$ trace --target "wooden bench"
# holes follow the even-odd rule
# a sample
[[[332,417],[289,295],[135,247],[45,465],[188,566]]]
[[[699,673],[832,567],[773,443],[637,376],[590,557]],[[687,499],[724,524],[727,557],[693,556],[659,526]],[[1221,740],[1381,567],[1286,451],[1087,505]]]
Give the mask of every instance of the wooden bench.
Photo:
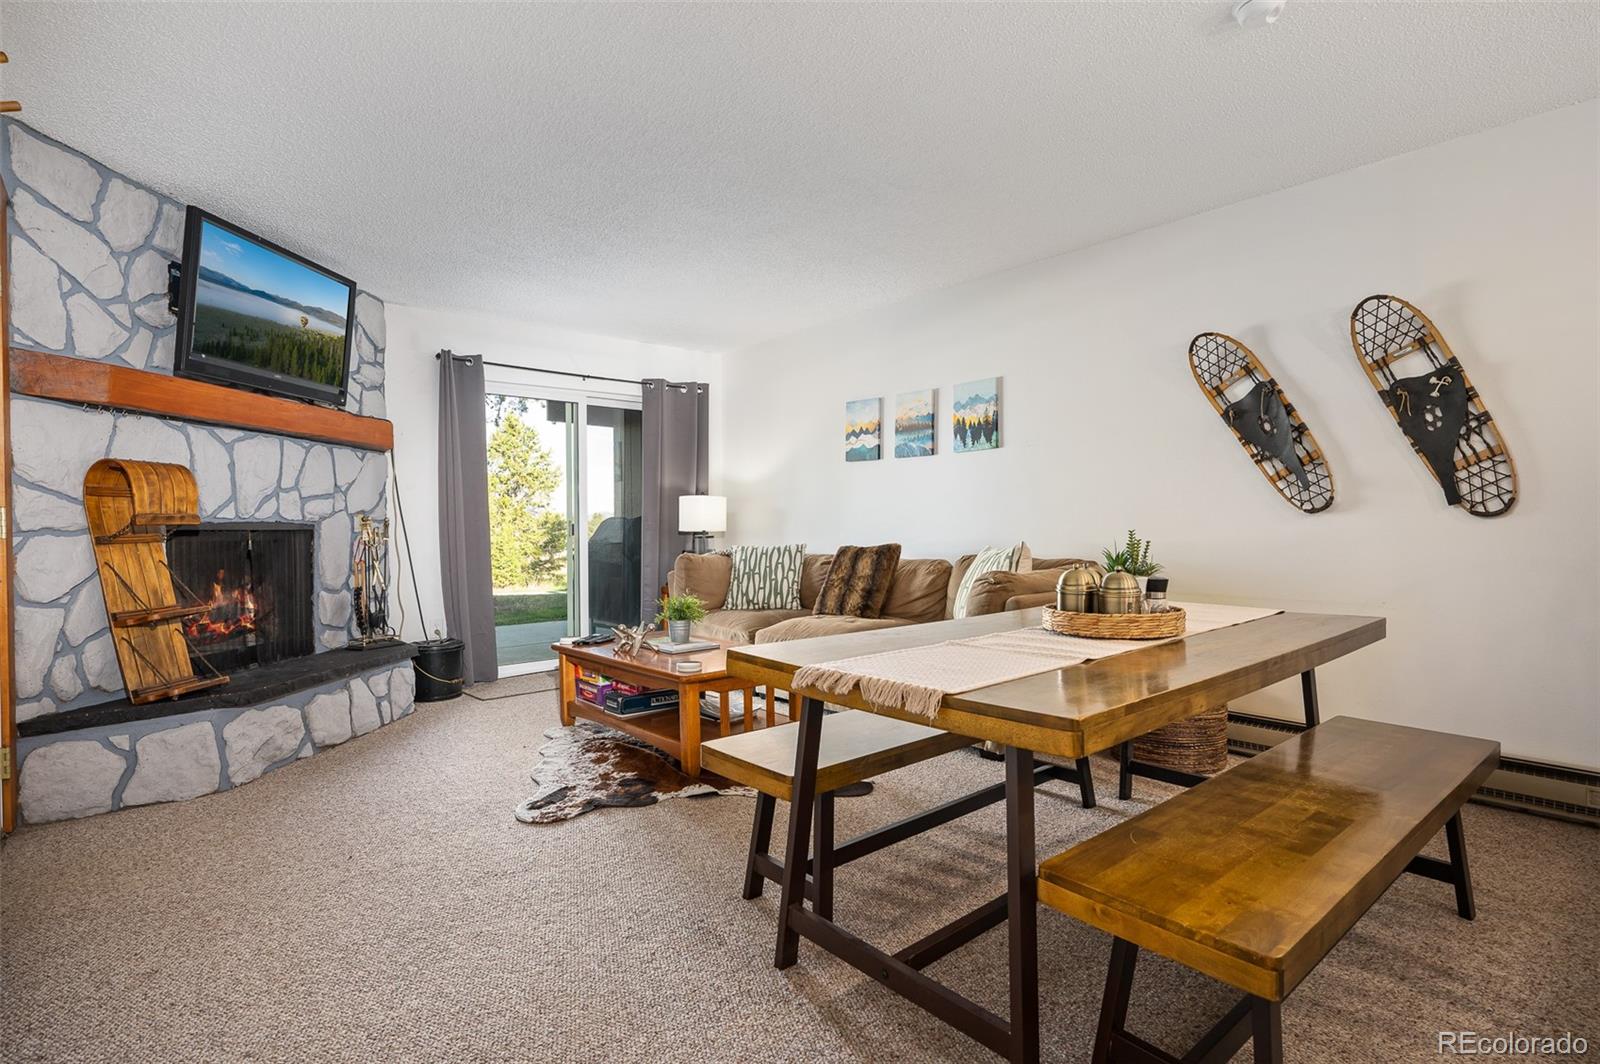
[[[834,799],[839,789],[972,745],[972,739],[927,726],[864,711],[844,710],[827,714],[821,727],[813,822],[814,835],[806,894],[818,914],[831,919],[834,871],[837,867],[1005,798],[1004,783],[996,784],[837,845],[834,841]],[[778,883],[784,866],[769,854],[776,800],[792,799],[799,727],[793,723],[714,739],[701,745],[703,769],[757,790],[758,796],[742,891],[745,900],[760,897],[766,879]],[[1054,779],[1080,783],[1087,770],[1086,760],[1078,768],[1044,763],[1035,770],[1035,784]],[[1085,804],[1092,804],[1092,789],[1084,791]]]
[[[941,730],[867,712],[851,710],[828,714],[821,732],[814,818],[815,840],[808,894],[818,912],[831,912],[833,868],[871,850],[839,857],[839,848],[833,845],[833,810],[835,793],[841,788],[935,757],[970,744],[970,740]],[[768,853],[776,801],[791,799],[799,726],[793,723],[720,738],[701,744],[702,768],[759,792],[742,893],[746,900],[760,897],[765,880],[778,881],[783,866]]]
[[[1459,809],[1498,764],[1499,743],[1341,716],[1319,725],[1043,863],[1039,869],[1039,901],[1115,936],[1094,1052],[1094,1061],[1226,1061],[1252,1037],[1256,1062],[1282,1060],[1281,1003],[1400,875],[1408,871],[1453,884],[1460,917],[1476,915]],[[1170,1055],[1125,1030],[1125,1023],[1138,949],[1150,949],[1245,992],[1245,997],[1184,1056]],[[1443,827],[1451,860],[1420,856],[1421,848]]]

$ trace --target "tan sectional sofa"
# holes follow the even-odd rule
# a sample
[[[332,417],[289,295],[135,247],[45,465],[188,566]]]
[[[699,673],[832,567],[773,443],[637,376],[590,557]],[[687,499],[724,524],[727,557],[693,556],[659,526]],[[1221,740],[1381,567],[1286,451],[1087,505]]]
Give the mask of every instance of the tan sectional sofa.
[[[811,614],[832,561],[832,554],[809,554],[803,560],[799,610],[724,610],[731,574],[731,557],[725,554],[680,555],[668,579],[669,594],[692,594],[702,601],[710,613],[693,627],[696,635],[740,644],[764,643],[938,621],[951,618],[957,590],[975,556],[967,554],[953,563],[942,559],[904,559],[899,562],[881,617],[873,618]],[[968,615],[988,614],[1051,600],[1062,569],[1096,563],[1074,558],[1034,559],[1031,572],[986,573],[976,578],[971,592]]]

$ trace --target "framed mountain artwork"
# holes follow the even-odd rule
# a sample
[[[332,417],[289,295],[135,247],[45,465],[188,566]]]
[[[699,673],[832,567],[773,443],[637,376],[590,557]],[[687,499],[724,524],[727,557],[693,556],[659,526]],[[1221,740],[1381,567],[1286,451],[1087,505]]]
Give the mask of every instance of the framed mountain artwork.
[[[898,394],[896,398],[894,414],[894,457],[899,458],[929,456],[935,454],[935,389],[926,389]]]
[[[882,458],[882,431],[881,420],[882,400],[878,398],[851,400],[846,403],[846,420],[844,446],[846,462],[873,461]]]
[[[995,377],[958,384],[953,389],[952,414],[954,449],[957,453],[998,448],[1001,444],[1000,378]]]

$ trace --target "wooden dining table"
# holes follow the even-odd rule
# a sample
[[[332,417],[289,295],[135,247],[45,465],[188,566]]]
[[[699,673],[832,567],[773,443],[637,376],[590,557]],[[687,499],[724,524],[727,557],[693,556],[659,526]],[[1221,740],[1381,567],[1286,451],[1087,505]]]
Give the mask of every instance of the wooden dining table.
[[[795,688],[793,676],[806,665],[1038,626],[1042,610],[1035,609],[859,633],[729,648],[727,673],[745,682],[788,690],[799,703],[795,769],[781,885],[775,963],[780,970],[797,963],[799,939],[805,937],[1010,1061],[1028,1064],[1039,1059],[1039,995],[1034,795],[1037,753],[1073,759],[1129,745],[1138,736],[1298,676],[1307,726],[1319,722],[1315,669],[1385,637],[1385,620],[1377,617],[1283,613],[944,697],[933,719],[868,703],[855,692],[847,695]],[[924,723],[1005,748],[1006,893],[897,952],[879,947],[806,907],[806,880],[824,702]],[[920,970],[1004,922],[1008,927],[1009,1015],[1004,1018]],[[922,830],[914,816],[887,829],[906,839]],[[949,821],[932,810],[928,827]]]

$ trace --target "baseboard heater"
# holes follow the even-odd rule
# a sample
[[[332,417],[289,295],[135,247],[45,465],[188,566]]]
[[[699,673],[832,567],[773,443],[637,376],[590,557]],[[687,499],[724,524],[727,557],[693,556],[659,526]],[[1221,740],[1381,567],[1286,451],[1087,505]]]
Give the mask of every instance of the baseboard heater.
[[[1483,804],[1596,826],[1600,826],[1600,774],[1516,758],[1502,757],[1498,766],[1471,800]],[[1305,730],[1304,723],[1285,721],[1229,711],[1228,733],[1229,753],[1247,757],[1266,750],[1289,737]],[[778,694],[778,702],[787,703],[787,692]]]
[[[1566,820],[1600,826],[1600,774],[1516,758],[1502,757],[1497,768],[1471,800],[1484,804]],[[1251,757],[1306,729],[1304,724],[1230,712],[1228,734],[1230,753]]]

